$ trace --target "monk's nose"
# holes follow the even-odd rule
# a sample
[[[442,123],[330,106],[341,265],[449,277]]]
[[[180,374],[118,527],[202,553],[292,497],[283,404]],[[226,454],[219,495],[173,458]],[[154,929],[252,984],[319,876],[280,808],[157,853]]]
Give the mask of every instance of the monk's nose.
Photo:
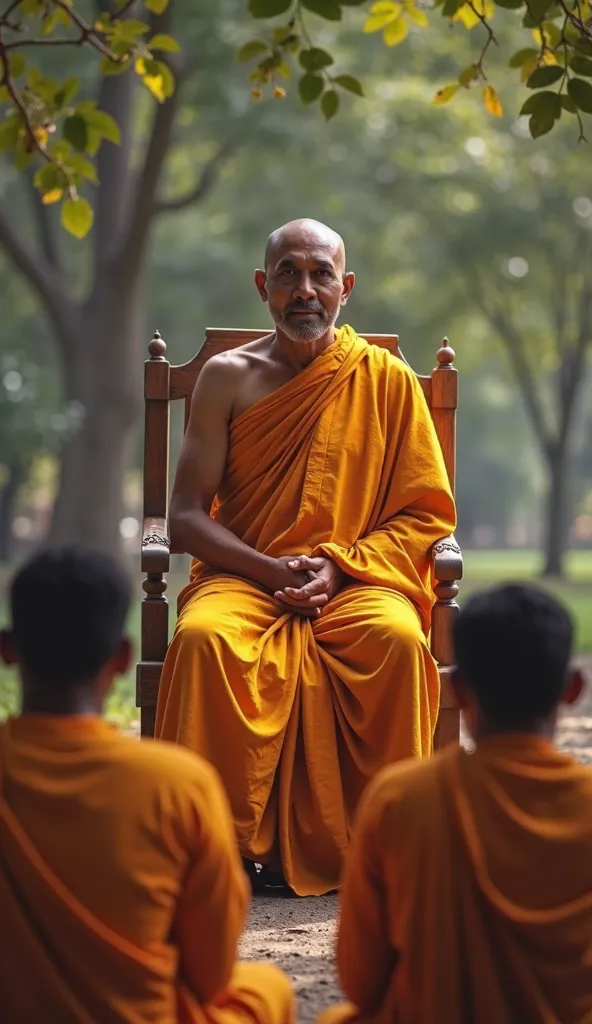
[[[315,291],[312,282],[312,280],[308,274],[304,274],[299,280],[294,290],[294,297],[300,299],[307,301],[315,297]]]

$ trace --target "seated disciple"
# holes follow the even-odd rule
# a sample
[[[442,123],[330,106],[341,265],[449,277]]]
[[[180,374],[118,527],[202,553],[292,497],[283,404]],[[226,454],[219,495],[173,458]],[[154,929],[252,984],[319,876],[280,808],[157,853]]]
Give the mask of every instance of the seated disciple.
[[[101,706],[115,676],[128,668],[131,647],[122,634],[129,603],[129,583],[117,564],[105,555],[61,548],[36,555],[18,574],[11,589],[12,629],[2,634],[2,652],[7,663],[17,662],[22,680],[22,714],[0,725],[0,1017],[8,1024],[175,1024],[291,1024],[293,1012],[289,981],[271,965],[237,964],[236,953],[248,903],[249,884],[240,860],[226,800],[214,769],[193,754],[167,743],[143,742],[124,736],[100,718]]]
[[[455,629],[457,695],[476,745],[472,752],[449,747],[424,764],[409,762],[384,769],[370,785],[362,801],[345,870],[338,947],[338,965],[344,991],[353,1004],[328,1011],[318,1024],[343,1024],[351,1020],[383,1024],[588,1024],[592,1019],[592,771],[553,746],[553,736],[559,704],[575,702],[583,686],[581,674],[569,667],[573,628],[568,614],[551,596],[533,587],[509,585],[471,599],[461,613]]]

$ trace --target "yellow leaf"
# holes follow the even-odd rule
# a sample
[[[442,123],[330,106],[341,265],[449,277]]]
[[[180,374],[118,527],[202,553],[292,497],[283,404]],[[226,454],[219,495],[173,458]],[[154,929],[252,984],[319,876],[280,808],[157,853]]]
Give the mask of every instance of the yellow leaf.
[[[63,189],[59,188],[56,188],[44,193],[41,198],[42,205],[49,205],[58,202],[62,197],[63,193]]]
[[[401,12],[401,8],[399,4],[388,0],[382,0],[382,2],[374,4],[371,9],[371,13],[364,24],[363,31],[368,34],[384,30],[383,29],[398,18]]]
[[[40,126],[34,128],[33,132],[35,137],[37,141],[41,146],[45,146],[48,138],[48,133],[47,128]]]
[[[489,85],[484,87],[484,103],[487,110],[493,115],[500,118],[503,114],[503,108],[497,93],[493,87]]]
[[[526,81],[538,66],[538,57],[536,57],[524,64],[520,70],[520,78],[522,82]]]
[[[399,17],[386,27],[383,32],[383,39],[387,46],[394,46],[400,44],[405,38],[408,33],[409,27],[407,22],[403,17]]]
[[[438,90],[434,96],[432,101],[434,105],[441,105],[448,102],[458,91],[460,86],[457,84],[452,84]]]
[[[159,102],[163,102],[171,95],[174,90],[174,80],[169,68],[165,65],[159,62],[159,69],[157,73],[149,73],[146,69],[146,63],[142,58],[138,58],[135,63],[135,69],[137,73],[141,78],[143,83],[156,98]]]
[[[480,23],[480,19],[473,9],[467,4],[465,4],[459,9],[453,17],[452,21],[461,21],[469,31],[470,30]]]
[[[428,17],[424,10],[421,9],[416,6],[414,0],[406,0],[405,5],[405,10],[410,20],[417,25],[421,27],[427,27],[429,23]]]

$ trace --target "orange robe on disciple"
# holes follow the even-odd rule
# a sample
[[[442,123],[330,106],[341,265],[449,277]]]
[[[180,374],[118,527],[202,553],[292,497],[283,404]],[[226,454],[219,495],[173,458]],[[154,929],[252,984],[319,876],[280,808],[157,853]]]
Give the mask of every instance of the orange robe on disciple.
[[[238,855],[227,803],[214,770],[194,756],[168,744],[140,742],[122,736],[98,718],[23,715],[0,726],[0,1016],[8,1024],[242,1024],[292,1024],[293,1008],[288,979],[270,965],[236,964],[236,951],[248,904],[247,881]]]
[[[411,762],[387,768],[373,781],[363,799],[348,856],[342,890],[338,964],[343,989],[352,1003],[325,1012],[317,1024],[434,1024],[590,1024],[592,1020],[592,771],[557,750],[549,741],[530,735],[502,735],[481,741],[472,755],[457,748],[447,749],[422,766]]]
[[[212,515],[254,549],[275,557],[300,554],[330,556],[350,578],[317,620],[281,613],[271,593],[246,579],[217,573],[194,561],[190,583],[180,595],[177,627],[165,661],[157,711],[156,734],[194,749],[216,766],[228,793],[242,855],[282,870],[288,883],[300,895],[320,894],[336,887],[348,841],[351,817],[365,784],[382,765],[409,756],[430,755],[439,701],[438,671],[427,645],[431,609],[430,546],[454,529],[455,512],[442,455],[422,389],[408,365],[343,327],[333,344],[292,380],[247,409],[232,422],[226,470]]]

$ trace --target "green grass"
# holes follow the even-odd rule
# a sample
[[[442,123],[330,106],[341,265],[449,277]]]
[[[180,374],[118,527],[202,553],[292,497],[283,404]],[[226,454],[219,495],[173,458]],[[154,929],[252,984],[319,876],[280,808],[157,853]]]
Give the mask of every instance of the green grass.
[[[472,592],[498,582],[536,579],[540,573],[542,562],[540,554],[534,551],[465,551],[465,575],[461,585],[460,603]],[[577,631],[577,648],[580,653],[592,653],[592,551],[570,553],[567,563],[567,580],[558,582],[544,582],[545,586],[562,599],[575,618]],[[117,682],[107,708],[108,717],[123,727],[129,728],[139,718],[135,705],[135,670],[133,669]],[[0,664],[0,720],[19,706],[15,673]],[[138,596],[131,611],[128,630],[136,646],[136,656],[139,652],[141,591],[138,584]],[[185,579],[177,574],[170,577],[168,594],[170,603],[170,628],[174,623],[176,596]],[[5,624],[4,610],[0,603],[0,624]]]

